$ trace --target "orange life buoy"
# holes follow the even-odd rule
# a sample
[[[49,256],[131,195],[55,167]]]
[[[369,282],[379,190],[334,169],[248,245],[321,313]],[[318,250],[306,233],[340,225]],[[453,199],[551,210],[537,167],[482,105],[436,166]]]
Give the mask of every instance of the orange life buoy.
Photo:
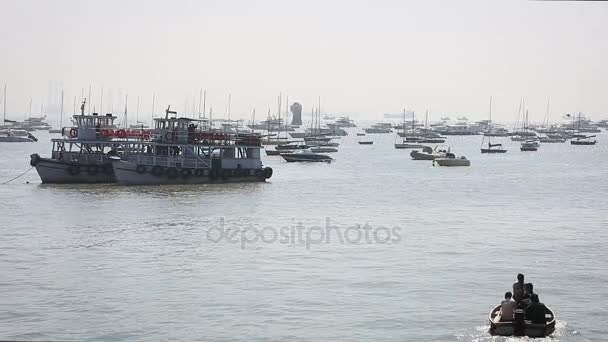
[[[71,130],[70,128],[69,134],[71,138],[76,138],[78,135],[78,130],[76,128],[72,128]]]

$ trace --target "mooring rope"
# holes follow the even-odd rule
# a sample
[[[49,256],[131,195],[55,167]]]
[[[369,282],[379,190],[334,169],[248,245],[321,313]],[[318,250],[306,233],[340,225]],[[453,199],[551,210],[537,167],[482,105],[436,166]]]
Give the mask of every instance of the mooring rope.
[[[27,173],[33,169],[35,167],[31,167],[31,168],[27,170],[19,175],[9,180],[2,183],[0,184],[4,185],[10,182],[19,178]]]

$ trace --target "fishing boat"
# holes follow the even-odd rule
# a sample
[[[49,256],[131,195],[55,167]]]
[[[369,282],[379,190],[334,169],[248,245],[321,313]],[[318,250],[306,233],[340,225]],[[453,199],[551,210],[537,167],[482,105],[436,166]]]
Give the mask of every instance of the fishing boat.
[[[249,133],[223,133],[210,129],[210,120],[178,117],[176,112],[168,109],[164,118],[154,118],[154,132],[155,138],[149,141],[130,141],[122,144],[123,154],[111,157],[112,167],[116,183],[123,185],[191,184],[247,182],[262,182],[271,177],[274,171],[268,167],[263,167],[260,156],[261,135]]]
[[[524,313],[522,309],[515,309],[515,320],[504,322],[500,321],[500,312],[501,306],[499,305],[491,310],[488,317],[490,325],[489,333],[493,336],[525,336],[533,338],[538,337],[546,337],[551,335],[555,330],[556,319],[553,311],[549,308],[545,306],[545,315],[546,323],[544,324],[533,323],[524,319]]]
[[[503,145],[499,143],[497,144],[492,144],[491,140],[492,136],[490,135],[486,135],[484,134],[481,145],[481,153],[505,153],[508,151],[501,146]],[[487,128],[488,132],[492,131],[492,116],[491,118],[492,110],[492,97],[490,97],[490,99],[489,120],[487,122]],[[487,148],[484,148],[484,143],[487,136]]]
[[[334,160],[331,157],[323,154],[314,153],[309,149],[301,150],[291,153],[280,154],[286,162],[325,162],[330,163]]]
[[[446,157],[436,158],[433,161],[433,165],[435,165],[435,163],[440,166],[452,167],[463,166],[470,166],[470,160],[469,160],[464,156],[459,157],[461,158],[456,158],[456,156],[452,153],[446,153]]]
[[[433,149],[429,146],[425,146],[421,151],[414,150],[410,154],[413,160],[433,160],[439,158],[445,158],[450,151],[450,147],[444,148],[437,146]]]

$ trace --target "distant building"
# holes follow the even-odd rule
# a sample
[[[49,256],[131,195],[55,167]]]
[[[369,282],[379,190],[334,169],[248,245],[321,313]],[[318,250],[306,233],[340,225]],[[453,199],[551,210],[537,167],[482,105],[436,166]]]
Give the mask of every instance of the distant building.
[[[302,125],[302,115],[301,117],[302,111],[302,105],[297,102],[295,102],[290,106],[290,110],[293,115],[291,125]]]

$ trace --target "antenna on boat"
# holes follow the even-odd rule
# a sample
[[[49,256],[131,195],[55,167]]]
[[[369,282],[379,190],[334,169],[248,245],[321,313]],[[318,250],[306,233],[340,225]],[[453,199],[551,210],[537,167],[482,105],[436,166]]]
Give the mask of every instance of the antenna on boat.
[[[86,102],[87,102],[87,98],[84,98],[80,108],[81,110],[81,115],[83,116],[86,114],[84,114]]]
[[[151,124],[153,127],[154,123],[154,118],[155,102],[155,92],[153,92],[152,107],[152,119]]]
[[[90,103],[91,95],[92,85],[90,84],[89,90],[89,94],[88,99],[89,97],[89,103],[88,110],[89,110],[88,114],[91,115],[91,110]]]

